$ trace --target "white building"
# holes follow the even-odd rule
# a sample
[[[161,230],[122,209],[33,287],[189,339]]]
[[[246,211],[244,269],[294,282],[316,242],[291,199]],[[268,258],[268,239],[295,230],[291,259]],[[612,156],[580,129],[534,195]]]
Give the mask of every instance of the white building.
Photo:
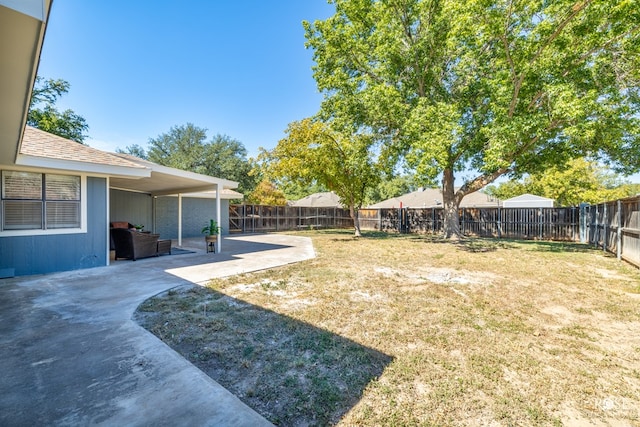
[[[554,200],[552,199],[530,194],[524,194],[519,196],[508,199],[503,201],[503,208],[554,208]]]

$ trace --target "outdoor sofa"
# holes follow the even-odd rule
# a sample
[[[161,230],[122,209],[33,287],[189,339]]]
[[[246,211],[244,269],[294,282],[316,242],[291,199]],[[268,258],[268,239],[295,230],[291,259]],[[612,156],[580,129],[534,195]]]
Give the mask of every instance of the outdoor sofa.
[[[115,254],[115,259],[124,258],[134,260],[147,257],[158,256],[158,248],[159,234],[144,233],[124,228],[111,228],[111,236],[114,244]]]

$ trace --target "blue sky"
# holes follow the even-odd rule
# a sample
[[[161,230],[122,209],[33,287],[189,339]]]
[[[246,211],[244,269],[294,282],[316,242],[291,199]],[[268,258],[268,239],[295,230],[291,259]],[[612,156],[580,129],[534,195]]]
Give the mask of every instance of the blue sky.
[[[302,20],[326,19],[334,13],[334,7],[323,0],[159,0],[155,1],[121,0],[102,1],[86,0],[54,0],[40,61],[39,74],[46,78],[63,78],[71,84],[70,92],[58,100],[58,109],[70,108],[85,118],[89,125],[87,145],[110,152],[136,143],[146,148],[148,140],[168,131],[173,126],[191,123],[206,129],[209,138],[218,133],[227,135],[242,142],[252,157],[258,154],[258,147],[274,148],[289,123],[315,114],[319,109],[321,98],[312,75],[312,52],[306,49]],[[634,182],[640,182],[640,173],[629,178]]]
[[[109,151],[135,144],[146,147],[148,140],[168,131],[171,127],[189,122],[208,130],[207,135],[225,134],[242,142],[251,156],[256,156],[259,147],[274,148],[289,123],[313,115],[318,111],[321,99],[312,75],[312,52],[306,49],[302,20],[325,19],[333,14],[333,7],[324,0],[302,0],[252,1],[248,0],[172,1],[168,0],[150,1],[114,0],[110,1],[54,0],[42,52],[38,74],[46,78],[63,78],[71,84],[71,90],[58,101],[58,109],[70,108],[85,118],[89,125],[87,145]]]

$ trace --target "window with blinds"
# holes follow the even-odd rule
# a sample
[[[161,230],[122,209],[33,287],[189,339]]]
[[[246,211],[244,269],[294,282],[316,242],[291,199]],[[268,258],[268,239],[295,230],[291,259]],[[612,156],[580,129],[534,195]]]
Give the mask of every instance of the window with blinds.
[[[27,230],[73,228],[80,228],[81,224],[80,205],[81,198],[80,177],[76,176],[48,174],[14,171],[2,171],[2,230]]]

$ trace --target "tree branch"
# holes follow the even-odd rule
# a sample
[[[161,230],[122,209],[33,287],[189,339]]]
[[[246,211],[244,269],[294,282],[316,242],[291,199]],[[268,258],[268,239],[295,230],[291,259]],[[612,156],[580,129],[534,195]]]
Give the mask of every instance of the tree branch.
[[[510,67],[512,76],[512,79],[515,83],[517,76],[515,69],[515,65],[513,59],[510,54],[509,49],[508,43],[507,36],[509,29],[512,12],[513,3],[514,2],[510,1],[509,6],[509,10],[506,18],[504,32],[501,37],[504,46],[506,57]]]
[[[544,51],[561,33],[564,29],[592,0],[585,0],[581,3],[576,3],[572,8],[572,12],[562,21],[551,35],[538,49],[533,57],[529,62],[529,66],[533,65],[540,57]],[[517,103],[519,92],[526,76],[525,72],[523,71],[514,86],[514,91],[509,108],[508,116],[513,117]]]
[[[458,193],[463,197],[468,194],[472,193],[479,190],[494,181],[499,177],[509,172],[511,172],[511,168],[501,168],[488,175],[482,175],[463,185],[456,193]]]
[[[607,41],[602,45],[595,47],[589,51],[579,57],[577,61],[571,63],[570,67],[567,67],[562,76],[565,77],[569,74],[571,70],[575,68],[578,64],[582,62],[599,50],[600,50],[613,43],[628,35],[636,33],[640,28],[639,24],[628,31],[618,35]]]

